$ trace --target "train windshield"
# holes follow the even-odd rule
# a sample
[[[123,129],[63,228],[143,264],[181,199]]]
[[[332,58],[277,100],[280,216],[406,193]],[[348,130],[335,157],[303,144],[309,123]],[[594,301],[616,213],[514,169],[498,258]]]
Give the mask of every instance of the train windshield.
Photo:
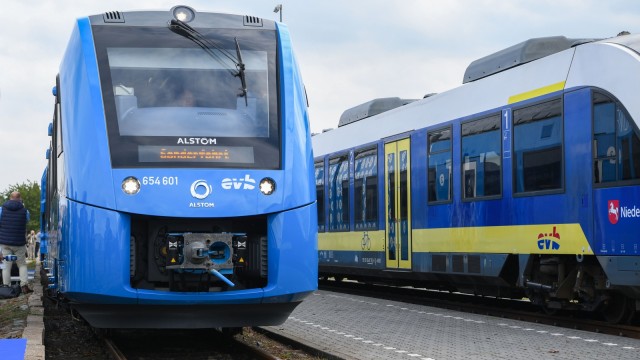
[[[277,104],[276,55],[275,31],[243,30],[197,29],[205,40],[205,45],[164,28],[94,26],[94,32],[113,167],[235,167],[276,169],[280,167],[280,136]]]

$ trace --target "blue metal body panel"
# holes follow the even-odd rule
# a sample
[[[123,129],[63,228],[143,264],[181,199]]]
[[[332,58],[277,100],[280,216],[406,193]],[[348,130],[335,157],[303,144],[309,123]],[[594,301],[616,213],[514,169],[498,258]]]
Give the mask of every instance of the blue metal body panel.
[[[114,192],[120,188],[113,189],[112,180],[113,176],[111,170],[105,119],[96,58],[90,22],[86,17],[78,20],[72,34],[60,68],[60,88],[62,121],[62,146],[68,160],[64,163],[64,176],[58,176],[64,183],[57,184],[61,195],[77,201],[111,209],[116,209]]]
[[[427,128],[411,132],[412,166],[412,226],[413,230],[456,227],[471,227],[516,225],[579,223],[595,255],[635,255],[640,253],[640,242],[635,233],[640,217],[640,203],[633,199],[640,199],[640,190],[635,186],[604,188],[592,188],[592,127],[584,125],[591,123],[591,88],[575,88],[549,94],[517,104],[520,108],[562,96],[563,106],[564,128],[562,132],[565,146],[563,150],[564,174],[563,191],[542,196],[513,195],[513,146],[510,129],[513,106],[509,105]],[[427,132],[451,126],[453,131],[452,142],[452,155],[453,169],[461,169],[460,123],[497,113],[501,114],[502,122],[501,129],[504,141],[502,151],[502,194],[499,198],[476,201],[462,201],[460,176],[454,176],[452,201],[434,204],[427,204]],[[333,252],[321,251],[321,265],[369,268],[368,264],[364,266],[354,261],[354,254],[349,251],[337,251]],[[430,272],[430,254],[413,252],[413,270],[419,272]],[[614,224],[610,221],[608,208],[611,200],[619,200],[619,221]],[[613,274],[618,269],[608,265],[606,272],[616,278]],[[384,187],[378,186],[378,197],[384,199]],[[384,184],[384,174],[379,172],[379,182]],[[379,229],[384,229],[384,220],[381,215]],[[384,214],[383,201],[380,201],[380,214]],[[378,144],[380,150],[386,140],[381,140]],[[355,149],[370,148],[369,144]],[[496,272],[482,274],[496,276]],[[379,169],[385,168],[380,162]]]
[[[96,301],[105,296],[109,303],[135,303],[137,294],[129,285],[129,252],[130,222],[127,214],[88,205],[69,200],[66,204],[66,213],[64,217],[62,230],[63,238],[59,245],[62,251],[58,260],[65,265],[65,270],[60,272],[60,283],[59,290],[72,300],[81,301]]]
[[[637,290],[637,285],[640,281],[640,263],[636,254],[632,255],[624,256],[599,256],[598,259],[601,265],[605,270],[609,277],[610,283],[622,287],[622,286],[635,287]]]
[[[281,59],[279,72],[280,80],[283,145],[283,167],[285,171],[283,177],[285,186],[289,189],[283,199],[283,209],[290,208],[315,201],[315,187],[312,146],[310,138],[310,127],[307,109],[307,99],[297,62],[294,55],[291,40],[288,29],[284,24],[278,23],[279,55]]]
[[[317,287],[317,259],[316,223],[317,219],[314,204],[271,216],[269,220],[269,282],[265,288],[212,293],[172,292],[133,289],[129,284],[129,216],[120,212],[103,209],[69,201],[66,206],[67,212],[66,219],[90,219],[86,222],[76,221],[65,224],[64,231],[68,236],[68,247],[65,242],[58,244],[65,248],[59,259],[63,264],[60,274],[60,291],[73,301],[112,304],[197,304],[260,303],[266,298],[276,298],[289,297],[299,294],[305,295]]]
[[[40,248],[40,254],[47,254],[48,245],[47,236],[47,223],[48,219],[46,219],[46,204],[47,188],[48,168],[45,169],[41,178],[40,189],[41,193],[40,200]]]
[[[636,255],[640,254],[640,241],[637,230],[640,223],[640,187],[619,187],[617,188],[609,188],[595,189],[593,193],[594,235],[592,245],[594,251],[601,255],[611,256],[614,255]],[[617,220],[609,218],[609,204],[613,201],[617,201],[619,205],[617,207],[618,211]]]
[[[274,301],[278,299],[285,301],[293,301],[284,299],[296,293],[305,294],[317,288],[318,272],[317,241],[317,209],[315,203],[305,207],[275,214],[269,217],[269,252],[269,282],[265,288],[265,299],[272,298],[267,301]]]

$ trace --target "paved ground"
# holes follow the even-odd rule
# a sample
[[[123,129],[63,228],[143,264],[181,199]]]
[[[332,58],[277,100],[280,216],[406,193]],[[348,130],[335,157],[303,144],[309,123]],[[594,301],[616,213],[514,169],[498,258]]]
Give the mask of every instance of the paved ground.
[[[453,359],[571,359],[640,359],[640,340],[631,339],[582,331],[466,313],[424,306],[336,293],[325,291],[317,291],[296,308],[285,324],[267,328],[277,333],[311,345],[343,359],[387,360],[392,359],[448,360]]]

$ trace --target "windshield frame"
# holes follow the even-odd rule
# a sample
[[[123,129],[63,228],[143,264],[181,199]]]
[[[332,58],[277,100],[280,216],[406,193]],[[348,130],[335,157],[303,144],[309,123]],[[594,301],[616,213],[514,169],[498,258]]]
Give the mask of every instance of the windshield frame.
[[[277,38],[275,30],[251,29],[197,29],[205,36],[215,41],[222,40],[235,46],[235,38],[245,52],[258,51],[267,53],[268,129],[267,136],[214,135],[208,134],[187,136],[183,134],[168,136],[164,134],[153,136],[149,134],[129,134],[121,135],[118,123],[114,86],[109,62],[108,49],[117,48],[171,48],[197,49],[204,52],[199,46],[189,39],[179,35],[164,27],[117,26],[92,25],[94,37],[109,143],[112,168],[238,168],[261,169],[280,169],[282,165],[281,154],[281,119],[279,105],[279,98]],[[192,157],[155,157],[149,153],[164,147],[174,151],[185,151],[190,154],[206,152],[216,155],[224,154],[224,156],[212,156],[196,159]],[[241,87],[241,82],[238,76],[229,91],[238,92]],[[245,103],[246,98],[238,97],[239,102]]]

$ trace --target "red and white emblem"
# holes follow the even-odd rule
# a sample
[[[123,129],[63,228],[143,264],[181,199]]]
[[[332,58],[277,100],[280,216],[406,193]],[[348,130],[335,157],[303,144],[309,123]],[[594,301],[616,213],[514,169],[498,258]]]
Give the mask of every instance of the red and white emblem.
[[[608,218],[611,224],[616,224],[619,220],[619,200],[609,200],[608,203]]]

